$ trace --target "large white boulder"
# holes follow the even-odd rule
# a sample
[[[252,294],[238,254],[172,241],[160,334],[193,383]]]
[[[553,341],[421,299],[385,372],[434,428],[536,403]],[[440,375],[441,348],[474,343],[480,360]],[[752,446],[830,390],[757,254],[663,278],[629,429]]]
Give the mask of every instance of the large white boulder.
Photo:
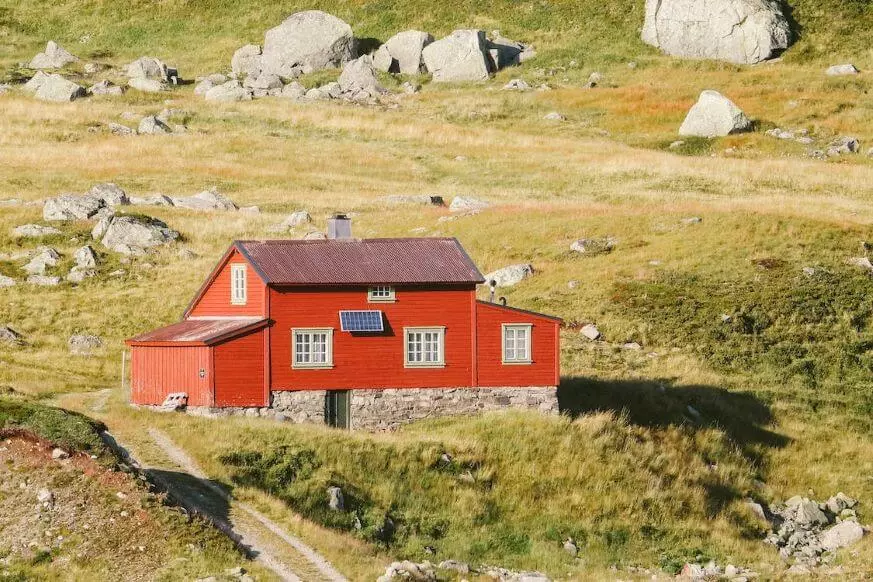
[[[407,30],[394,35],[379,48],[374,56],[374,64],[380,71],[412,75],[422,72],[426,69],[422,57],[423,49],[434,41],[434,37],[428,33],[415,30]]]
[[[448,36],[427,45],[422,51],[423,59],[427,69],[432,75],[435,82],[479,81],[488,79],[490,71],[489,66],[488,43],[484,31],[478,30],[456,30]]]
[[[523,280],[534,275],[534,269],[532,265],[528,264],[514,264],[494,271],[484,276],[488,285],[494,280],[497,287],[508,287],[513,286],[519,283]]]
[[[61,47],[55,42],[50,40],[47,44],[44,52],[39,53],[28,63],[28,68],[35,69],[44,69],[61,68],[68,64],[77,62],[79,59]]]
[[[740,64],[752,64],[771,58],[789,46],[793,37],[789,23],[782,11],[780,3],[774,0],[646,0],[645,21],[642,32],[642,40],[670,55],[683,57],[720,60]]]
[[[820,539],[822,547],[827,551],[831,551],[854,544],[864,536],[864,529],[856,522],[847,520],[840,523],[823,532]]]
[[[264,72],[278,75],[284,78],[293,79],[301,74],[328,68],[337,68],[355,58],[355,43],[351,27],[341,19],[321,11],[311,10],[293,14],[278,26],[271,29],[266,32],[261,59],[261,67]]]
[[[88,95],[86,89],[75,83],[66,79],[58,74],[50,74],[45,77],[39,85],[35,92],[35,97],[43,101],[64,102],[69,102],[83,96]]]
[[[744,131],[750,128],[751,122],[748,118],[732,101],[715,91],[706,90],[701,93],[698,101],[689,111],[679,130],[679,135],[711,138]]]

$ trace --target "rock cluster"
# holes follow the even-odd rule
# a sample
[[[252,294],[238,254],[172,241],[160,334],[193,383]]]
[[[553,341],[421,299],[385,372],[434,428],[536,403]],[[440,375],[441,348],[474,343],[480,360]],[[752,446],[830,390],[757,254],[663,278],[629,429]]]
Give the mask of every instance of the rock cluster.
[[[141,255],[151,248],[167,244],[176,240],[180,237],[180,233],[169,228],[166,223],[156,218],[141,216],[120,216],[110,215],[101,219],[92,231],[92,238],[101,242],[104,247],[119,253],[129,255]]]
[[[83,220],[94,220],[111,213],[116,206],[129,205],[130,201],[123,189],[112,183],[100,183],[95,185],[83,195],[65,194],[47,200],[43,207],[43,218],[47,221]]]
[[[436,565],[428,561],[417,563],[408,560],[392,562],[386,569],[385,573],[377,579],[377,582],[390,582],[396,580],[407,580],[417,582],[429,582],[444,579],[442,576],[438,576],[440,570],[444,575],[448,572],[463,579],[471,574],[482,576],[501,582],[551,582],[547,576],[539,572],[517,572],[502,567],[482,566],[475,568],[466,563],[454,560],[445,560]]]
[[[642,40],[670,55],[691,58],[720,60],[740,64],[754,64],[771,58],[788,48],[793,38],[789,22],[782,10],[782,4],[774,0],[646,0],[645,20],[642,32]]]
[[[765,515],[774,527],[773,532],[767,536],[766,542],[775,545],[784,559],[793,559],[796,564],[814,566],[830,561],[832,557],[832,552],[855,543],[863,537],[865,530],[856,521],[855,508],[858,502],[841,492],[822,503],[798,496],[792,497],[783,504],[771,505]]]

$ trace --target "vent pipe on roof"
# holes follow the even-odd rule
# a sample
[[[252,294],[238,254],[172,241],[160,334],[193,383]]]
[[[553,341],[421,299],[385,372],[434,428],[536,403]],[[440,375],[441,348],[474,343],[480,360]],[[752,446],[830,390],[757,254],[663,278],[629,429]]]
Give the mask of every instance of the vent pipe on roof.
[[[351,220],[346,214],[337,214],[328,220],[328,239],[352,239]]]

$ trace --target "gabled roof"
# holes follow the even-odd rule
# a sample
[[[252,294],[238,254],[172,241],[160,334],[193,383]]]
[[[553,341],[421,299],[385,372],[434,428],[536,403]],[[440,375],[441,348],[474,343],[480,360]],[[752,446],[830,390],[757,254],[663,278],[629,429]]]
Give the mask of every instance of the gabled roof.
[[[381,239],[293,240],[236,241],[234,245],[249,261],[265,283],[275,285],[362,285],[385,284],[478,284],[484,282],[484,278],[455,238],[386,238]]]
[[[147,332],[126,341],[127,345],[162,345],[173,344],[196,345],[212,345],[220,342],[266,326],[269,322],[264,318],[223,318],[187,319],[174,324]]]

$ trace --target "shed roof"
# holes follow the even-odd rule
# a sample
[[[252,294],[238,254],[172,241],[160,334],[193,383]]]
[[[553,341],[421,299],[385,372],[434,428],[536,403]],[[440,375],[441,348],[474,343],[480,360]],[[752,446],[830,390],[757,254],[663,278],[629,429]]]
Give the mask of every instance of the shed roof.
[[[153,330],[127,340],[127,345],[157,345],[174,344],[197,345],[211,345],[240,335],[267,325],[268,320],[260,318],[218,318],[198,319],[194,318],[181,321],[171,325]]]
[[[238,241],[234,244],[250,262],[267,284],[282,285],[352,285],[375,284],[476,284],[484,282],[484,278],[455,238],[386,238],[381,239],[291,240]]]

